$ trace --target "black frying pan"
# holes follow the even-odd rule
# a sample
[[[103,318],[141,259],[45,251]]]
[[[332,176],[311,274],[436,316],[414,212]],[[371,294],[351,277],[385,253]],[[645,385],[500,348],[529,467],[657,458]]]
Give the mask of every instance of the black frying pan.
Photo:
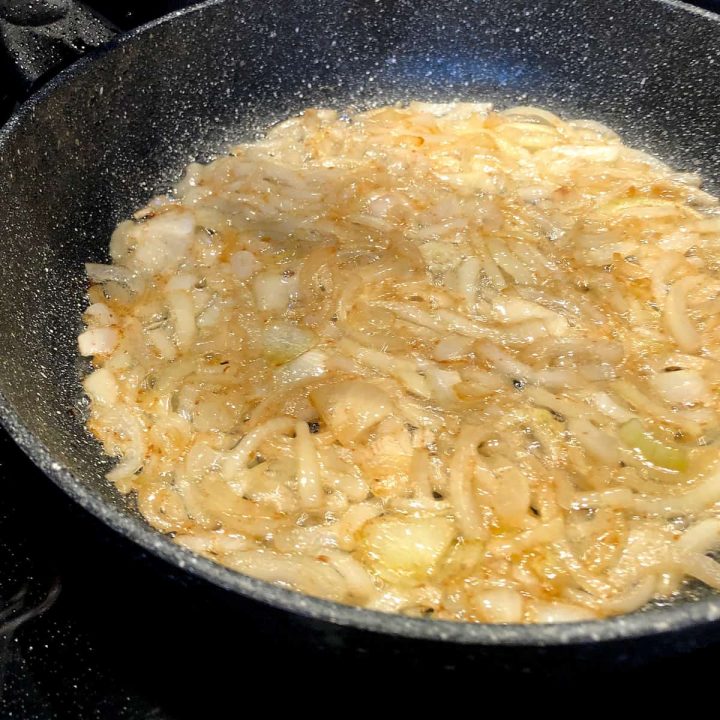
[[[563,114],[597,118],[619,131],[630,144],[654,152],[683,170],[702,172],[711,190],[720,191],[720,23],[715,16],[669,0],[537,0],[531,4],[509,0],[279,0],[215,0],[115,39],[43,86],[0,131],[0,419],[17,442],[55,483],[112,528],[169,563],[165,569],[222,589],[239,612],[284,619],[284,631],[309,630],[320,644],[367,646],[393,635],[393,648],[439,648],[456,657],[530,657],[609,654],[631,638],[638,652],[659,651],[709,642],[720,635],[720,597],[698,591],[670,606],[603,621],[549,626],[488,626],[413,619],[356,609],[300,595],[230,571],[193,555],[150,528],[102,477],[110,465],[83,427],[76,340],[86,285],[83,262],[104,260],[111,228],[151,195],[172,185],[190,159],[206,159],[232,143],[309,105],[358,106],[409,99],[487,98],[501,104],[537,104]],[[0,0],[0,33],[20,63],[16,81],[29,84],[82,48],[110,37],[109,32],[67,0],[34,4],[51,15],[32,17],[32,3]]]

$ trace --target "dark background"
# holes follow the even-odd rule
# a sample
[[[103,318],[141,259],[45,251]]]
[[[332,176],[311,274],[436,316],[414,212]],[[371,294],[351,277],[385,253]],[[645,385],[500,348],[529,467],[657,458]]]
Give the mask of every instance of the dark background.
[[[389,661],[310,651],[287,645],[283,631],[237,624],[231,654],[223,640],[227,630],[211,603],[176,584],[160,563],[135,551],[67,498],[41,474],[0,430],[0,719],[41,720],[60,718],[149,719],[221,718],[239,716],[262,702],[274,710],[281,700],[293,702],[296,712],[317,712],[330,689],[343,693],[343,713],[370,702],[381,712],[385,697],[392,693],[402,702],[439,696],[452,683],[456,701],[471,701],[478,712],[491,711],[501,699],[508,710],[523,696],[537,703],[537,710],[565,705],[568,690],[588,690],[587,700],[633,691],[639,698],[681,695],[691,690],[712,692],[720,650],[712,648],[634,668],[612,666],[602,671],[577,668],[572,675],[520,677],[477,664],[460,668],[415,667],[410,657]],[[97,0],[85,3],[125,30],[193,2],[179,0],[116,2]],[[0,124],[19,101],[0,67]],[[720,0],[706,0],[694,4],[720,12]],[[298,690],[293,680],[305,680],[304,690]],[[262,685],[269,682],[275,689],[269,695]],[[575,710],[589,709],[586,702]]]

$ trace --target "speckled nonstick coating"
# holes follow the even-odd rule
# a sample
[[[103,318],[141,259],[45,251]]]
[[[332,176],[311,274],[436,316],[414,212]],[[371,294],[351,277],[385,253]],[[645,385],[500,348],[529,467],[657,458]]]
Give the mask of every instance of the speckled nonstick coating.
[[[286,0],[270,2],[218,0],[176,14],[121,37],[74,65],[36,94],[0,132],[0,419],[17,442],[56,484],[111,527],[172,564],[229,591],[295,614],[298,622],[341,644],[368,635],[364,630],[395,636],[399,647],[411,640],[441,641],[472,653],[485,646],[506,654],[514,647],[545,654],[553,646],[579,647],[641,637],[660,644],[707,642],[719,635],[720,597],[698,590],[675,604],[603,621],[550,626],[499,626],[424,620],[383,614],[310,598],[234,572],[193,555],[146,525],[133,508],[102,478],[109,464],[83,427],[76,339],[85,292],[84,261],[104,261],[111,228],[154,194],[172,186],[189,160],[207,159],[237,141],[309,105],[363,106],[407,99],[490,99],[502,105],[537,104],[567,116],[584,116],[606,122],[634,146],[656,153],[680,169],[702,172],[710,190],[720,190],[720,25],[716,16],[673,2],[650,0],[537,0],[531,4],[505,0],[377,0]]]

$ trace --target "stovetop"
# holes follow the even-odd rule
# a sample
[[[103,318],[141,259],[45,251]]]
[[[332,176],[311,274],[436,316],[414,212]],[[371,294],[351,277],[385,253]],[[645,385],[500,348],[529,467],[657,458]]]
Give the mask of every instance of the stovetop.
[[[291,649],[280,635],[270,642],[251,627],[242,628],[244,640],[232,657],[221,657],[215,639],[223,630],[207,618],[213,609],[167,580],[160,564],[135,551],[128,554],[122,541],[76,505],[43,476],[0,429],[0,718],[51,720],[62,718],[101,718],[111,720],[172,720],[237,716],[263,696],[265,702],[277,701],[260,690],[262,681],[270,678],[287,701],[296,697],[298,709],[314,707],[313,697],[282,692],[288,678],[309,677],[308,695],[335,683],[360,702],[377,691],[398,690],[413,696],[440,688],[440,682],[459,680],[469,692],[476,692],[484,671],[481,666],[437,672],[433,678],[403,678],[403,664],[381,668],[371,663]],[[612,682],[647,688],[679,687],[711,677],[720,659],[719,646],[617,673]],[[87,3],[122,29],[128,29],[168,12],[194,3],[184,0],[150,0],[116,3],[95,0]],[[17,102],[0,71],[0,123],[5,120]],[[494,676],[515,686],[528,678]],[[694,3],[720,11],[720,0]],[[553,688],[562,689],[562,679],[555,678]]]

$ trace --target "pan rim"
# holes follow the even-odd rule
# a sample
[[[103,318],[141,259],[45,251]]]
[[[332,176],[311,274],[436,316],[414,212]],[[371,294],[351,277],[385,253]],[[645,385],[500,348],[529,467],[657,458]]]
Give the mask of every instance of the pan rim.
[[[164,561],[220,588],[268,605],[318,621],[396,637],[463,645],[536,647],[565,646],[639,638],[674,633],[720,620],[720,596],[598,620],[561,624],[503,625],[420,619],[336,603],[289,590],[235,571],[194,554],[147,524],[140,518],[125,515],[85,487],[72,471],[54,459],[46,445],[29,431],[0,389],[0,423],[16,443],[39,469],[78,504],[116,532]],[[233,0],[208,0],[174,12],[113,38],[107,43],[78,60],[49,81],[17,110],[0,130],[0,148],[18,131],[38,106],[56,90],[81,74],[92,62],[160,25]],[[710,22],[720,23],[720,15],[687,4],[679,0],[644,0],[700,15]]]

